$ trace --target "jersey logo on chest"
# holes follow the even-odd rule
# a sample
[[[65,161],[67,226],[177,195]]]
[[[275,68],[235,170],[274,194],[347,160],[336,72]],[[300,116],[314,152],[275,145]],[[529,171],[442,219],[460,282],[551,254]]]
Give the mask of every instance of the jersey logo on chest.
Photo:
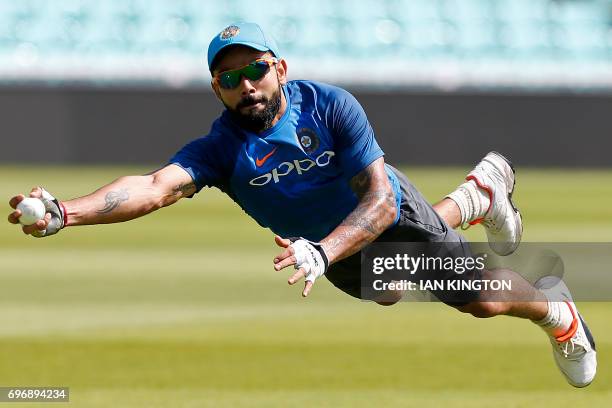
[[[297,133],[297,138],[301,146],[307,154],[311,154],[315,152],[319,147],[320,143],[319,138],[315,132],[311,129],[303,127],[297,130],[296,135]]]
[[[263,157],[262,159],[256,158],[256,165],[257,167],[261,167],[268,159],[269,158],[275,153],[278,148],[279,147],[275,147],[274,149],[264,156]]]
[[[332,156],[335,156],[335,152],[329,150],[323,152],[314,159],[307,158],[299,160],[295,159],[291,161],[285,161],[279,164],[269,172],[254,178],[249,181],[249,184],[256,187],[263,187],[271,182],[275,183],[279,183],[280,179],[295,172],[297,175],[301,175],[316,167],[325,167],[330,164]],[[271,153],[275,152],[275,148]]]

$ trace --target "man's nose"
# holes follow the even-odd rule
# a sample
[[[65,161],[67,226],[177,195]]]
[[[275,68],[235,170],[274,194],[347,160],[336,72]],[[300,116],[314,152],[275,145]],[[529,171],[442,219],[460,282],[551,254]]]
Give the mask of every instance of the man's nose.
[[[241,94],[243,96],[253,93],[257,90],[256,89],[253,85],[249,79],[244,76],[241,76],[240,80],[240,84]]]

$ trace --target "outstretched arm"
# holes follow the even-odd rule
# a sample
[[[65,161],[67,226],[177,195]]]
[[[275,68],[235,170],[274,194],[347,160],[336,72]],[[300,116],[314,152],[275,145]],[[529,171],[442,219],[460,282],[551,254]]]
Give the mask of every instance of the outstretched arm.
[[[68,214],[68,226],[122,222],[140,217],[158,209],[175,203],[182,197],[192,195],[196,189],[190,176],[181,167],[170,165],[147,175],[122,177],[86,196],[63,202]]]
[[[173,204],[183,197],[193,194],[196,188],[189,174],[179,167],[174,165],[169,165],[161,169],[149,174],[141,176],[128,176],[122,177],[86,196],[62,202],[67,215],[67,221],[66,226],[100,224],[122,222],[137,218],[163,207]],[[45,218],[32,225],[23,227],[24,233],[31,234],[36,231],[42,231],[47,227],[51,214],[47,214]],[[8,221],[14,224],[19,223],[20,210],[16,210],[8,216]],[[21,194],[12,198],[9,203],[13,209],[25,197]],[[41,190],[37,187],[32,190],[30,196],[40,198]]]

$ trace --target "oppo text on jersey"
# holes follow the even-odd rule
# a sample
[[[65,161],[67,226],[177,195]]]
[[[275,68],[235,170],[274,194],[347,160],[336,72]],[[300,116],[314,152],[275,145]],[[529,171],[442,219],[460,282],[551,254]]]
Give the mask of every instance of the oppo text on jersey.
[[[314,160],[309,158],[300,160],[296,159],[291,162],[286,161],[281,163],[275,168],[272,171],[256,177],[249,181],[249,184],[258,187],[264,186],[271,182],[278,183],[281,177],[287,176],[295,170],[298,175],[301,175],[316,166],[320,167],[324,167],[328,165],[335,154],[333,151],[324,151]]]

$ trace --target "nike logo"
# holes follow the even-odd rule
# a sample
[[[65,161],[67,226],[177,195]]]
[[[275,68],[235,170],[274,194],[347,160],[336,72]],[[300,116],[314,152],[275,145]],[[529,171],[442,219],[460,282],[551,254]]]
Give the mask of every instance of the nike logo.
[[[271,152],[265,155],[262,159],[256,158],[256,165],[257,167],[261,167],[276,151],[278,147],[275,147]]]

